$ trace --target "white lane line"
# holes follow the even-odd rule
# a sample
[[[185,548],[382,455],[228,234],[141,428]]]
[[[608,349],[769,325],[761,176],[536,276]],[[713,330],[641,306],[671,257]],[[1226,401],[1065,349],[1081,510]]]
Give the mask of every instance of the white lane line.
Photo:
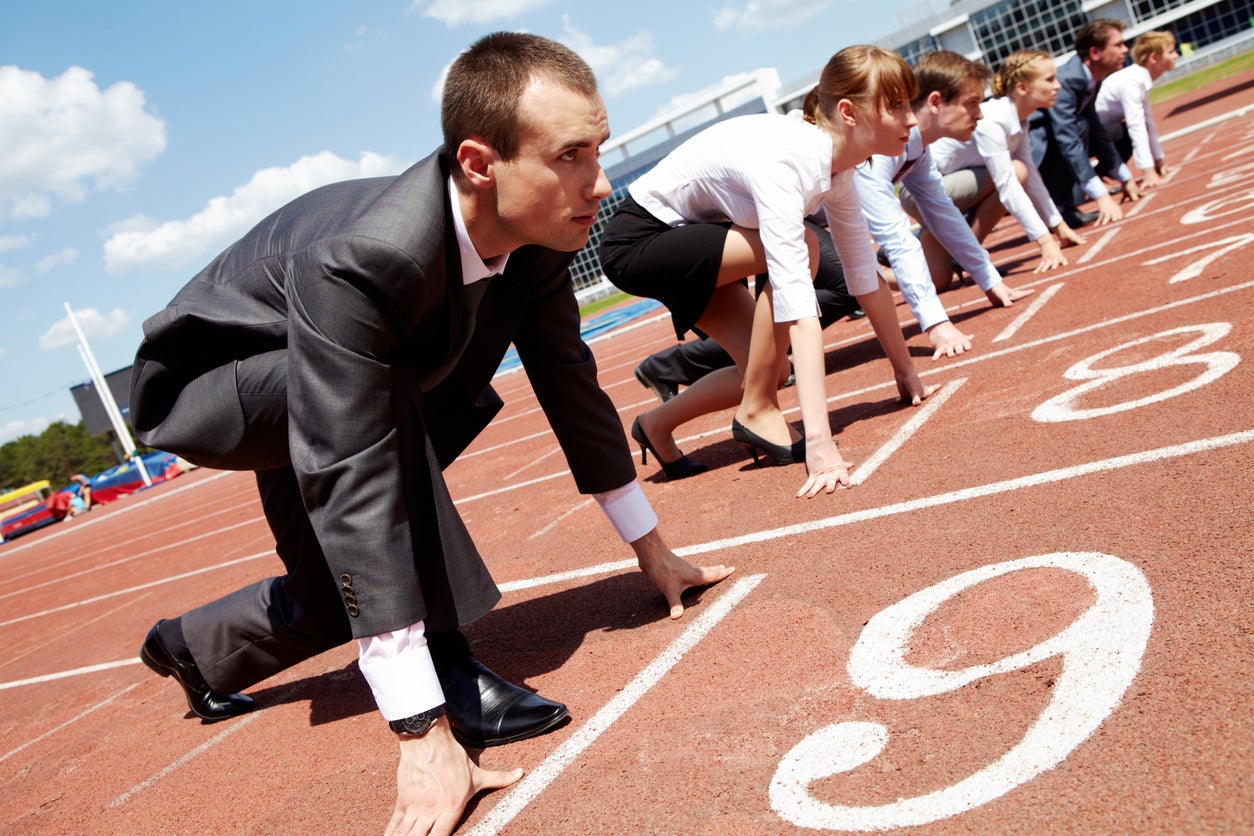
[[[498,833],[520,812],[555,780],[618,719],[637,702],[766,577],[763,573],[742,578],[690,624],[683,633],[556,750],[510,790],[494,808],[470,831],[470,836],[487,836]]]
[[[1254,280],[1220,289],[1089,325],[1000,350],[972,356],[968,359],[948,362],[944,367],[920,371],[920,377],[932,377],[972,364],[985,362],[993,359],[1128,322],[1232,293],[1254,288]],[[530,480],[454,500],[457,505],[480,500],[570,475],[567,469]],[[890,381],[849,391],[828,398],[826,403],[831,404],[896,386],[894,382]],[[681,446],[708,437],[728,434],[724,427],[676,439]],[[783,410],[784,416],[799,412],[799,406]],[[1112,259],[1109,263],[1124,259],[1127,255]],[[1150,247],[1138,252],[1148,252],[1159,247]]]
[[[101,601],[151,588],[231,566],[263,557],[274,557],[273,549],[263,552],[251,555],[158,580],[63,605],[0,622],[0,627],[3,627],[91,604]]]
[[[1066,283],[1060,282],[1041,291],[1031,303],[1001,332],[990,341],[999,342],[1008,340],[1039,312]]]
[[[5,690],[13,688],[53,681],[75,676],[84,675],[142,663],[140,658],[136,657],[131,659],[127,659],[87,666],[75,669],[48,674],[21,680],[17,680],[0,684],[0,690]]]
[[[164,551],[182,547],[193,542],[216,537],[222,533],[264,521],[264,517],[258,517],[216,529],[212,531],[122,558],[55,578],[41,583],[23,586],[19,589],[7,594],[0,594],[0,600],[26,594],[33,590],[53,585],[136,560]]]
[[[75,520],[72,528],[61,528],[36,540],[29,543],[5,546],[2,553],[4,557],[41,545],[50,540],[80,531],[94,524],[113,519],[119,515],[140,509],[188,490],[192,490],[235,473],[234,471],[223,471],[193,483],[168,490],[158,495],[128,504],[111,511],[107,516],[93,517],[86,519],[80,517]]]
[[[1113,227],[1105,232],[1092,246],[1077,259],[1077,264],[1084,264],[1093,259],[1120,230],[1120,227]]]
[[[0,757],[1,762],[69,726],[77,723],[84,717],[98,710],[106,707],[116,700],[141,684],[137,682],[124,688],[105,699],[85,709],[74,714],[72,718],[9,751]]]
[[[595,502],[594,498],[588,498],[575,505],[548,524],[528,537],[529,541],[545,535],[550,532],[566,519]]]
[[[105,610],[94,617],[78,621],[72,625],[66,625],[60,630],[44,632],[44,639],[25,645],[23,651],[14,655],[0,663],[0,668],[4,668],[32,655],[39,654],[48,646],[65,640],[68,634],[74,636],[86,634],[92,626],[100,622],[110,620],[119,613],[129,609],[151,596],[153,592],[145,592],[121,602],[117,606]],[[6,686],[0,684],[0,691]]]
[[[1169,446],[1015,478],[951,492],[839,515],[817,520],[674,549],[675,554],[685,557],[732,548],[751,543],[758,543],[866,521],[1081,477],[1225,448],[1254,441],[1254,429]],[[633,558],[605,563],[574,570],[499,584],[500,591],[506,593],[598,575],[638,569],[638,562]],[[108,663],[98,669],[136,663],[138,659]],[[49,677],[67,676],[89,672],[87,668]],[[30,684],[32,680],[0,686],[13,688],[17,684]]]
[[[961,386],[967,382],[967,378],[963,377],[954,379],[928,397],[918,409],[913,411],[911,418],[883,445],[852,473],[850,481],[851,486],[862,484],[883,463],[905,444],[941,407]]]
[[[1155,198],[1158,193],[1152,191],[1144,195],[1125,213],[1125,220],[1135,216],[1140,212]],[[1169,173],[1168,177],[1172,176]]]
[[[678,555],[691,555],[786,537],[959,502],[1125,468],[1209,451],[1254,441],[1254,429],[1230,434],[1043,472],[932,496],[754,533],[675,550]]]
[[[503,479],[508,480],[516,477],[523,472],[531,468],[548,459],[561,451],[560,446],[554,446],[544,453],[533,458],[525,464],[517,469],[505,475]]]

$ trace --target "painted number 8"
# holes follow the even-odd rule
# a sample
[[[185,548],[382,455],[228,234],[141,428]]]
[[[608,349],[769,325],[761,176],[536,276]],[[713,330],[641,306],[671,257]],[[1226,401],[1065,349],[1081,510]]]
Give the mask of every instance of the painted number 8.
[[[985,677],[1020,669],[1051,657],[1061,657],[1063,664],[1049,703],[1021,742],[994,763],[945,789],[879,806],[860,806],[826,803],[811,796],[808,787],[816,780],[852,770],[873,760],[888,744],[888,730],[878,723],[844,722],[826,727],[806,737],[784,757],[770,785],[771,808],[793,824],[807,828],[866,831],[920,825],[962,813],[995,799],[1063,761],[1115,709],[1139,668],[1153,622],[1153,603],[1148,583],[1139,569],[1124,560],[1102,553],[1056,553],[1006,562],[969,571],[917,593],[880,612],[868,622],[851,653],[847,671],[855,685],[884,700],[916,699],[954,691]],[[1096,602],[1065,630],[1027,650],[993,663],[952,671],[915,667],[905,661],[911,636],[931,613],[952,597],[984,581],[1016,571],[1045,567],[1059,568],[1083,575],[1096,591]]]
[[[1232,329],[1229,323],[1220,322],[1176,328],[1120,345],[1088,358],[1070,367],[1064,374],[1067,379],[1088,381],[1052,398],[1034,409],[1030,417],[1039,422],[1058,422],[1097,417],[1132,409],[1171,398],[1201,387],[1219,378],[1237,365],[1240,359],[1236,353],[1223,351],[1201,354],[1191,353],[1224,338]],[[1080,396],[1131,374],[1157,371],[1184,365],[1201,365],[1205,368],[1196,376],[1172,388],[1152,393],[1138,399],[1101,407],[1080,410],[1075,405]],[[1196,331],[1200,335],[1183,345],[1141,362],[1102,369],[1093,369],[1094,364],[1112,355],[1141,345]]]

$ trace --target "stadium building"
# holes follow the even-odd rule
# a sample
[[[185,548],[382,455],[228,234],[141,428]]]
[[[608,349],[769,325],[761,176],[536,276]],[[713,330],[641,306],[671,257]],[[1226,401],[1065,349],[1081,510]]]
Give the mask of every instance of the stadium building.
[[[921,54],[940,49],[948,49],[996,68],[1004,57],[1021,48],[1040,49],[1064,60],[1073,50],[1073,32],[1096,17],[1126,20],[1125,38],[1131,43],[1137,35],[1150,30],[1171,30],[1180,46],[1181,60],[1164,81],[1254,48],[1254,0],[982,0],[956,0],[937,11],[943,1],[923,2],[898,16],[906,25],[876,42],[896,51],[912,64]],[[602,209],[587,246],[578,253],[571,270],[576,289],[584,302],[616,291],[604,278],[596,252],[607,219],[623,199],[629,185],[685,139],[711,124],[734,116],[771,112],[786,112],[799,106],[805,94],[817,81],[821,66],[807,76],[784,86],[773,69],[758,70],[692,103],[630,131],[602,146],[602,161],[614,189]]]

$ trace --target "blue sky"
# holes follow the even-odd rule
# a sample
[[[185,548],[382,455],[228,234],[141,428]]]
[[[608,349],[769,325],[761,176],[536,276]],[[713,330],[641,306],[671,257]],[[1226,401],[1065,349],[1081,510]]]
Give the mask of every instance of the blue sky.
[[[585,57],[596,71],[605,95],[612,131],[621,134],[668,110],[668,105],[739,74],[770,66],[785,84],[817,69],[841,46],[880,39],[946,0],[736,0],[573,3],[556,0],[250,0],[223,0],[202,6],[165,0],[6,2],[0,29],[0,420],[0,443],[43,430],[51,421],[81,418],[67,389],[89,378],[74,346],[63,304],[71,304],[105,373],[131,364],[144,319],[159,310],[193,274],[270,210],[327,181],[399,172],[439,145],[437,88],[443,71],[462,48],[491,30],[525,30],[563,41]]]

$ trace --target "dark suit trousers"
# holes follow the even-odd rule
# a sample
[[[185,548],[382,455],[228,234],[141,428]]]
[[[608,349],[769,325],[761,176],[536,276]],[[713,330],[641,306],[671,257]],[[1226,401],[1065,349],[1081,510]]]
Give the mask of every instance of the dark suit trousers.
[[[707,336],[698,339],[681,342],[645,358],[639,366],[651,379],[679,386],[689,386],[697,380],[715,370],[733,365],[733,359],[717,342]],[[848,292],[843,273],[843,269],[830,235],[820,227],[812,227],[818,234],[820,257],[819,268],[814,282],[820,314],[820,323],[823,328],[850,314],[859,307],[858,300]]]
[[[352,633],[340,584],[331,574],[305,508],[295,472],[288,461],[286,351],[276,351],[236,362],[236,383],[247,424],[244,441],[234,454],[234,466],[255,469],[262,506],[286,574],[261,580],[184,614],[181,627],[192,655],[210,686],[224,694],[241,690],[351,639]],[[427,497],[440,532],[445,553],[474,547],[447,493],[437,492],[438,499]],[[433,446],[424,435],[427,467],[442,487]]]

